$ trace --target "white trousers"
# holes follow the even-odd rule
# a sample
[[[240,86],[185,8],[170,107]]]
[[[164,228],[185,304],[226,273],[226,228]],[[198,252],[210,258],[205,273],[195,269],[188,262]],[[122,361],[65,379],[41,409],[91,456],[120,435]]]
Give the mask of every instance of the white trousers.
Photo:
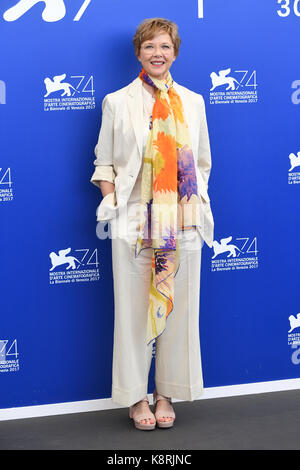
[[[153,344],[146,345],[146,333],[152,258],[152,249],[148,248],[141,251],[136,259],[134,255],[134,245],[131,239],[126,236],[116,236],[118,217],[110,221],[112,237],[112,255],[114,286],[114,334],[112,384],[112,401],[125,406],[130,406],[145,397],[148,387],[148,379],[152,358]],[[158,393],[173,398],[192,401],[203,392],[203,383],[199,331],[200,276],[201,266],[201,251],[204,242],[198,230],[182,232],[180,240],[180,264],[174,280],[174,300],[173,309],[166,321],[166,330],[155,340],[155,384]]]

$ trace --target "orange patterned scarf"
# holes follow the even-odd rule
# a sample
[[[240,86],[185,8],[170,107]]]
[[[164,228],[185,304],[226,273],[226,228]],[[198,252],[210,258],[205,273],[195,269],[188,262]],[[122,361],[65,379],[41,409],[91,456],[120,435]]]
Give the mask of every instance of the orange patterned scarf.
[[[152,113],[152,124],[150,129],[143,159],[141,198],[142,207],[138,238],[136,243],[135,256],[139,254],[142,249],[149,248],[153,249],[146,341],[148,345],[166,329],[166,319],[173,309],[174,295],[174,277],[179,267],[179,246],[177,234],[179,230],[187,230],[199,225],[199,213],[200,209],[194,158],[187,124],[185,120],[183,107],[181,99],[173,86],[173,80],[169,71],[166,79],[160,80],[148,75],[143,67],[138,78],[155,88],[155,100]]]

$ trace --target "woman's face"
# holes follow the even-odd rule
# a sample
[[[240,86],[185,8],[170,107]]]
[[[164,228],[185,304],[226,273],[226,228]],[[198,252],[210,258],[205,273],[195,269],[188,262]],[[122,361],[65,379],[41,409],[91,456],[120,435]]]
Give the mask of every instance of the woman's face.
[[[171,37],[168,33],[156,33],[154,37],[150,40],[145,40],[141,45],[140,52],[138,59],[141,63],[146,72],[150,75],[160,80],[166,78],[167,78],[168,72],[175,58],[174,52],[174,48]]]

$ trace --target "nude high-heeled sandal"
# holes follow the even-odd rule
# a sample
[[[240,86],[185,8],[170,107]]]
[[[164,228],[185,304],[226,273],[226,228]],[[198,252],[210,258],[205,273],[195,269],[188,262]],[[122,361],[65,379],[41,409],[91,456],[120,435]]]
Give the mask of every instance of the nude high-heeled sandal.
[[[171,397],[166,397],[157,393],[156,388],[153,392],[154,408],[154,410],[157,426],[161,428],[169,428],[173,426],[174,424],[175,418],[176,416],[174,411],[162,412],[161,410],[160,412],[156,411],[156,406],[158,401],[161,400],[166,400],[170,402],[168,403],[172,403],[172,401]],[[159,419],[163,417],[169,417],[174,418],[170,421],[162,421]]]
[[[134,420],[135,427],[138,429],[143,430],[152,430],[156,427],[156,422],[154,414],[150,411],[146,413],[139,413],[138,415],[136,411],[135,413],[136,405],[141,401],[147,401],[149,405],[148,395],[146,397],[133,405],[132,404],[129,408],[129,417]],[[142,423],[139,421],[153,417],[154,423]]]

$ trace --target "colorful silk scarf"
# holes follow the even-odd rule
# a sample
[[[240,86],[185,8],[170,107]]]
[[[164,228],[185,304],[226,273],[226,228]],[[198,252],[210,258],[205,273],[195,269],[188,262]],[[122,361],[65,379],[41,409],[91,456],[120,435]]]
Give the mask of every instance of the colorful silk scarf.
[[[152,263],[146,339],[148,345],[165,330],[167,318],[173,309],[174,293],[174,278],[179,267],[179,230],[187,230],[199,225],[199,200],[197,188],[197,181],[194,160],[188,127],[184,117],[184,112],[181,99],[173,86],[173,80],[169,71],[167,79],[160,80],[148,75],[143,67],[139,75],[141,80],[155,88],[155,100],[152,112],[152,123],[149,133],[143,158],[143,165],[141,189],[141,217],[135,251],[137,257],[141,250],[147,248],[153,248]]]

